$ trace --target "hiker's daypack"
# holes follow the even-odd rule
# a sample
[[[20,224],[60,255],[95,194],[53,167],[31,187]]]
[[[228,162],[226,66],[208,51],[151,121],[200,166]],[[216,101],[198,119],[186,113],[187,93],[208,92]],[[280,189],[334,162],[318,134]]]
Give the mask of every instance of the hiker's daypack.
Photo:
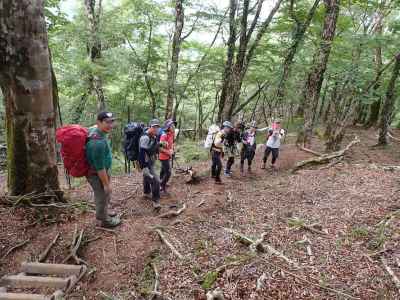
[[[204,143],[204,148],[209,149],[211,149],[213,145],[216,134],[220,131],[220,127],[217,125],[214,124],[209,127],[208,132],[206,139]]]
[[[56,141],[61,144],[61,154],[65,168],[71,176],[76,177],[82,177],[87,176],[90,168],[89,164],[86,158],[86,144],[88,140],[89,136],[89,130],[86,128],[79,125],[67,125],[57,129],[56,134]]]
[[[141,136],[145,133],[145,129],[143,124],[138,122],[131,122],[126,125],[124,129],[124,151],[126,158],[130,161],[138,161],[139,157],[139,143]]]

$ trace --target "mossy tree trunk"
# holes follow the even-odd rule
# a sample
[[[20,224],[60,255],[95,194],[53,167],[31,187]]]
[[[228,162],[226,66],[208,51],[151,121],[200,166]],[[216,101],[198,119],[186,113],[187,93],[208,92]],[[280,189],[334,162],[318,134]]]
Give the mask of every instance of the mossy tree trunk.
[[[5,100],[6,113],[8,185],[10,195],[21,195],[33,192],[41,193],[50,190],[58,191],[59,187],[55,145],[55,111],[53,95],[53,84],[45,19],[43,12],[43,1],[11,0],[4,0],[0,12],[0,38],[2,42],[0,48],[0,83]]]

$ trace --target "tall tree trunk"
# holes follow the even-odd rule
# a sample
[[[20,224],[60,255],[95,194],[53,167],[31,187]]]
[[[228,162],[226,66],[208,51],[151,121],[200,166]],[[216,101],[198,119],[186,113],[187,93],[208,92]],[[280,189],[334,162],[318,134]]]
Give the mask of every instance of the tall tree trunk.
[[[374,94],[376,95],[377,99],[370,105],[368,119],[365,126],[369,127],[374,126],[378,122],[381,103],[381,96],[377,93],[381,85],[381,81],[378,75],[383,65],[382,58],[382,45],[380,39],[382,37],[383,29],[383,21],[384,15],[382,9],[375,14],[377,19],[375,23],[375,34],[379,38],[378,43],[375,49],[375,53],[374,60],[376,68],[376,74],[377,80],[373,87]]]
[[[228,93],[231,87],[232,82],[231,81],[231,76],[233,69],[235,49],[236,35],[236,20],[235,18],[238,4],[238,0],[230,0],[229,17],[229,31],[230,35],[227,44],[227,58],[225,63],[225,67],[223,77],[223,84],[220,97],[219,104],[219,108],[217,118],[217,122],[222,122],[223,117],[222,115],[225,105],[226,100],[228,96]]]
[[[315,0],[314,3],[309,12],[306,19],[303,24],[298,20],[293,11],[293,4],[294,0],[291,0],[290,9],[292,17],[295,21],[295,27],[291,45],[287,52],[283,62],[283,69],[282,74],[279,81],[276,94],[276,100],[278,103],[282,103],[284,99],[286,92],[286,84],[290,75],[291,69],[295,55],[299,46],[303,40],[306,32],[312,20],[320,0]]]
[[[172,52],[171,63],[169,67],[167,81],[168,87],[165,114],[165,118],[168,119],[173,117],[173,110],[174,102],[176,98],[176,81],[178,70],[179,62],[179,58],[181,47],[182,39],[181,37],[184,24],[184,17],[183,0],[176,0],[175,9],[176,18],[175,21],[175,29],[172,44]]]
[[[21,195],[33,192],[39,193],[49,190],[59,191],[58,172],[56,162],[55,137],[55,112],[53,92],[53,85],[43,4],[42,0],[32,1],[22,0],[18,1],[4,0],[0,12],[0,39],[2,43],[0,50],[0,83],[5,100],[6,111],[8,187],[10,195]]]
[[[324,0],[324,2],[326,9],[320,47],[318,51],[314,56],[313,61],[313,66],[309,74],[305,85],[303,98],[305,106],[304,115],[304,131],[299,133],[298,142],[307,146],[310,144],[313,132],[315,116],[317,112],[318,103],[322,84],[328,61],[333,40],[335,35],[336,25],[339,13],[340,0]]]
[[[96,0],[84,0],[85,7],[89,25],[89,37],[87,43],[87,49],[89,58],[92,63],[97,64],[102,55],[102,46],[99,31],[100,22],[100,18],[102,13],[102,0],[98,0],[97,5],[96,4]],[[106,102],[101,77],[97,74],[91,73],[89,76],[89,86],[92,93],[96,96],[97,102],[97,107],[98,111],[102,111],[106,109]]]
[[[268,28],[275,14],[278,10],[283,0],[278,0],[268,16],[259,27],[257,26],[264,0],[258,1],[255,15],[249,27],[248,24],[249,5],[250,1],[246,0],[243,3],[241,22],[240,35],[238,52],[234,63],[234,55],[236,36],[235,13],[237,9],[237,1],[231,0],[230,21],[230,36],[228,44],[228,54],[224,73],[222,90],[218,115],[220,120],[231,120],[235,108],[239,101],[242,85],[250,63],[254,55],[255,51]],[[253,33],[257,27],[259,28],[253,42],[250,43]]]
[[[387,136],[388,132],[393,116],[395,105],[395,92],[396,80],[398,79],[400,68],[400,52],[396,57],[395,65],[394,65],[391,78],[388,85],[385,98],[382,104],[382,108],[379,121],[379,133],[378,144],[382,145],[386,145],[388,143]]]

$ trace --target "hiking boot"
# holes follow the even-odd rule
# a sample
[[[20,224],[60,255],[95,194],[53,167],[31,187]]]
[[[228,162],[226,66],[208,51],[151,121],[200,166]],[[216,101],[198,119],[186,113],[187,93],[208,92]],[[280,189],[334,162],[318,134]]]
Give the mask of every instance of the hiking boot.
[[[113,210],[109,210],[108,212],[108,216],[111,217],[116,217],[117,216],[117,212]]]
[[[154,210],[160,210],[161,209],[161,205],[159,200],[155,200],[157,201],[153,201],[153,206]]]
[[[109,218],[105,221],[102,222],[101,227],[108,228],[113,228],[119,226],[121,223],[121,221],[119,217],[112,217],[110,218]]]
[[[224,176],[229,177],[233,176],[232,175],[230,171],[226,170],[224,172]]]
[[[143,194],[143,199],[150,200],[151,200],[151,194],[150,193],[148,194]]]
[[[250,165],[248,168],[248,173],[252,173],[252,170]]]
[[[261,169],[266,169],[266,163],[264,161],[261,167]]]
[[[221,178],[220,177],[216,177],[215,180],[215,184],[221,185],[222,183],[223,185]]]

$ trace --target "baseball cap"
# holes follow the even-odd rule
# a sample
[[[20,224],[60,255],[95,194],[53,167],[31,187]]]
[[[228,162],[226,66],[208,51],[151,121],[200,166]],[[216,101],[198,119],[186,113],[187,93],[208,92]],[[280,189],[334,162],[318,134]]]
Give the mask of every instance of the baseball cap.
[[[97,120],[100,121],[105,121],[103,120],[108,119],[115,120],[114,116],[111,112],[104,111],[100,112],[97,116]]]
[[[152,119],[149,124],[150,127],[160,127],[160,121],[157,119]]]

